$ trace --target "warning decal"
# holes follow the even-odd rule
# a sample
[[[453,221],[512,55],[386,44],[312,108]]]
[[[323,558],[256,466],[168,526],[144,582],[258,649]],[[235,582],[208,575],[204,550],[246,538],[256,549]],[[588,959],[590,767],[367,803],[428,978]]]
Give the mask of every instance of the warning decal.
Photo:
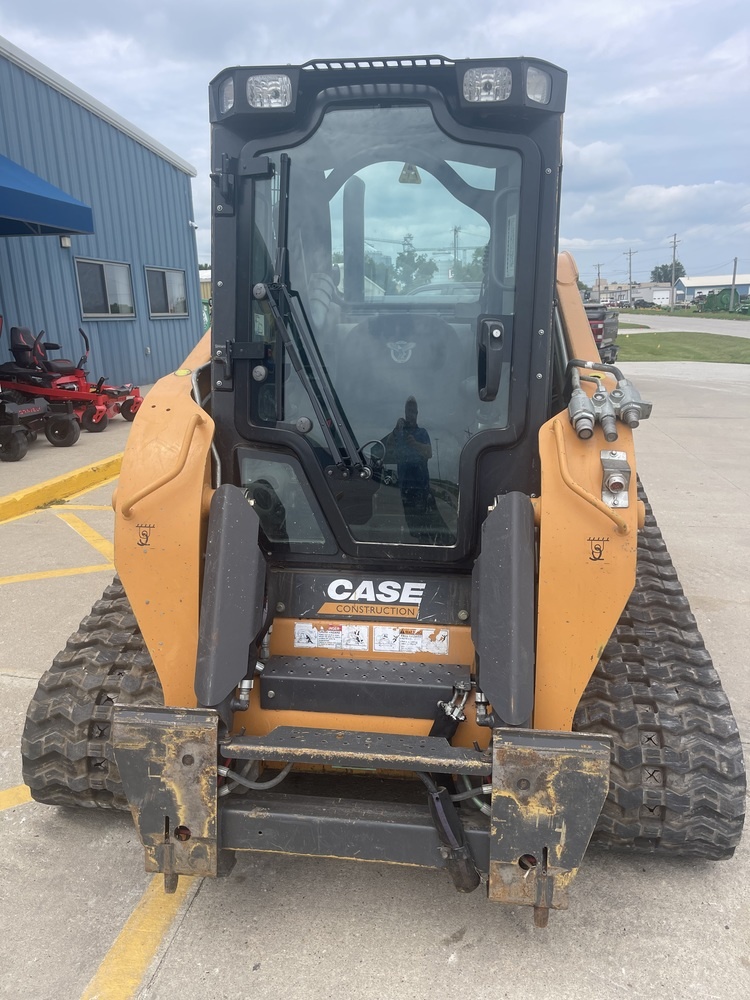
[[[296,622],[294,626],[294,647],[299,648],[315,648],[357,650],[369,650],[369,627],[361,625],[329,624],[316,626],[303,622]]]
[[[373,647],[374,651],[386,653],[429,653],[437,655],[447,655],[449,650],[449,631],[445,628],[417,628],[373,626]]]

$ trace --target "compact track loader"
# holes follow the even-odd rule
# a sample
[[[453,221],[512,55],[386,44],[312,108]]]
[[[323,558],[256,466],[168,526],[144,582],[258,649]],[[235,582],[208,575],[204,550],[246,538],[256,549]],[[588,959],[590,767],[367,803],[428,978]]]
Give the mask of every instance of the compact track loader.
[[[490,900],[533,907],[537,925],[567,903],[567,891],[592,837],[608,847],[712,859],[731,857],[743,823],[745,779],[738,729],[637,478],[632,432],[651,409],[620,370],[600,363],[569,255],[556,255],[566,73],[547,62],[526,58],[455,61],[431,55],[226,69],[211,84],[213,215],[213,328],[185,362],[150,392],[133,425],[115,497],[117,577],[44,676],[29,709],[23,743],[25,780],[40,802],[131,810],[145,850],[147,871],[163,872],[168,892],[180,876],[226,874],[242,849],[443,868],[462,892],[485,883]]]

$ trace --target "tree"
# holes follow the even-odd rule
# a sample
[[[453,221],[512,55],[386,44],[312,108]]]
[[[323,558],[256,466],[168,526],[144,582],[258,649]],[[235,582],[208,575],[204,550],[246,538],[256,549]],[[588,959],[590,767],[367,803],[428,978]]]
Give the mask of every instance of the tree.
[[[392,294],[396,291],[393,286],[393,267],[391,258],[384,258],[380,256],[376,259],[366,253],[365,258],[365,276],[374,282],[386,294]]]
[[[484,259],[486,247],[477,247],[474,251],[470,262],[466,264],[456,261],[454,267],[454,279],[457,281],[479,281],[483,280],[484,274]]]
[[[653,268],[650,279],[653,282],[665,283],[672,284],[672,262],[660,265]],[[674,276],[675,280],[686,275],[685,267],[676,259],[674,267]]]
[[[438,266],[434,260],[426,255],[417,253],[413,246],[411,233],[404,237],[402,252],[397,256],[394,271],[394,276],[402,292],[407,292],[417,286],[430,283],[433,276],[438,270]]]

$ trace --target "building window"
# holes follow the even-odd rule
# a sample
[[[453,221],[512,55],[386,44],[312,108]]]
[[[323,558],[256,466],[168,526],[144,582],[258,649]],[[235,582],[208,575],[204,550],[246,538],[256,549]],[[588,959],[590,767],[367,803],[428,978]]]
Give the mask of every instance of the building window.
[[[185,272],[181,270],[146,267],[146,275],[150,317],[179,316],[188,316],[186,292]]]
[[[98,318],[110,316],[134,316],[134,299],[129,265],[118,263],[77,259],[76,263],[82,316],[86,318]]]

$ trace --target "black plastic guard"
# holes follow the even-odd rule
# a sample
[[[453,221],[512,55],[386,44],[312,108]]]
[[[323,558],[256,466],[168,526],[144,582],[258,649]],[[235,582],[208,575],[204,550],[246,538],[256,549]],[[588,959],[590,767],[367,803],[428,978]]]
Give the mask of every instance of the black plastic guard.
[[[534,906],[538,925],[543,926],[549,909],[568,908],[567,891],[580,866],[608,792],[611,741],[607,736],[523,730],[495,730],[493,738],[492,803],[489,878],[489,899],[503,903]]]
[[[248,674],[248,659],[252,645],[262,628],[266,570],[265,561],[258,542],[260,524],[257,514],[246,498],[243,490],[233,485],[222,485],[215,492],[211,502],[200,614],[199,639],[194,687],[199,705],[218,708],[225,724],[231,724],[228,702],[238,684]]]
[[[497,717],[506,725],[521,726],[530,723],[533,706],[535,649],[535,544],[533,508],[526,494],[514,492],[499,497],[482,525],[481,550],[472,574],[472,638],[477,655],[479,687],[489,700]]]
[[[163,872],[168,879],[180,874],[200,876],[218,875],[217,810],[217,762],[218,716],[214,710],[118,706],[114,709],[112,738],[114,751],[124,790],[145,851],[146,871]]]

